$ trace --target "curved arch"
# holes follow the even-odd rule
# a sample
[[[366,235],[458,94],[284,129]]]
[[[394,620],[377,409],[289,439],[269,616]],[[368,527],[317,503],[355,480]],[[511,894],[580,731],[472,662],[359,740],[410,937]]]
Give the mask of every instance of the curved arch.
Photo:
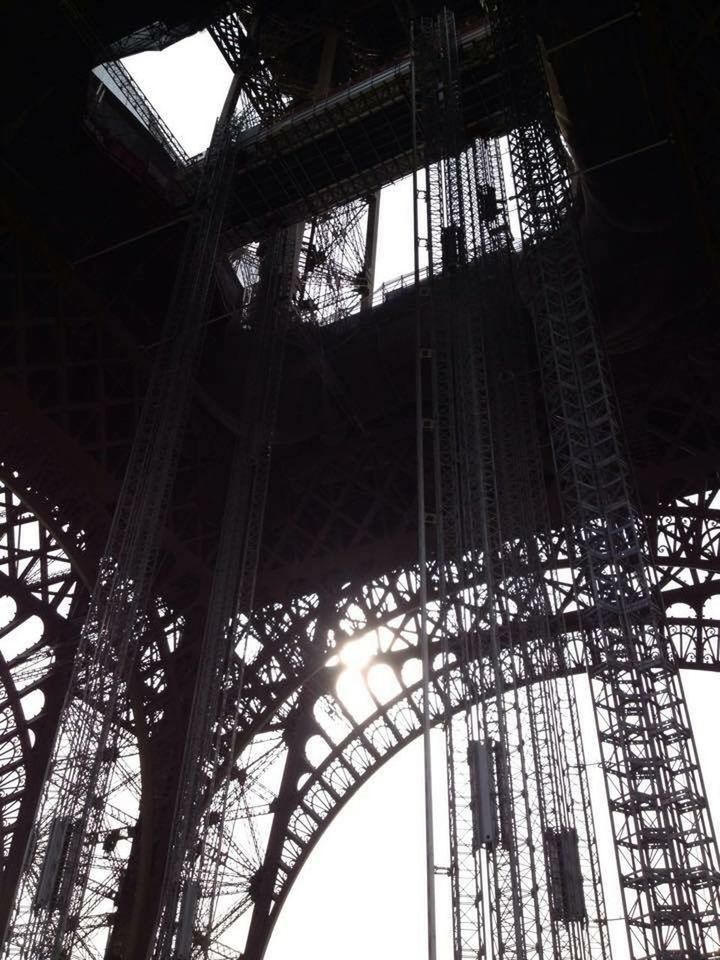
[[[80,578],[77,570],[56,538],[25,501],[0,481],[0,595],[12,599],[15,608],[0,632],[3,648],[0,658],[0,685],[4,694],[0,703],[0,721],[6,718],[0,763],[0,784],[9,770],[17,789],[0,797],[2,889],[0,897],[0,925],[3,924],[32,823],[36,800],[52,742],[74,648],[77,631],[71,616],[83,599],[78,590]],[[29,697],[42,698],[39,707],[28,702]]]
[[[418,726],[419,690],[407,679],[418,660],[415,644],[418,603],[415,571],[401,570],[360,585],[346,583],[335,595],[313,595],[259,609],[246,626],[254,637],[255,659],[246,667],[241,746],[251,743],[256,734],[271,727],[282,729],[288,748],[285,773],[271,805],[273,817],[261,867],[242,881],[253,892],[254,912],[246,953],[251,959],[260,957],[284,897],[317,837],[349,796]],[[668,604],[684,603],[691,615],[672,621],[679,662],[717,670],[720,643],[717,623],[707,616],[706,600],[720,593],[720,498],[714,489],[657,507],[647,519],[657,560],[659,587]],[[371,662],[402,678],[402,689],[392,699],[380,698],[367,716],[354,716],[333,689],[339,668],[337,654],[363,643],[370,633],[380,638]],[[572,585],[555,574],[570,566],[559,537],[543,543],[549,590],[557,617],[556,630],[571,640],[577,622]],[[325,709],[334,716],[335,732],[324,729],[318,711]],[[516,642],[530,636],[531,623],[514,627]],[[437,633],[438,618],[431,612],[430,635],[438,650]],[[579,663],[577,648],[567,657]]]
[[[36,687],[43,690],[45,701],[43,712],[26,725],[12,671],[16,663],[4,660],[4,686],[17,705],[18,730],[23,729],[25,788],[20,802],[19,821],[32,816],[34,794],[45,766],[64,689],[78,629],[58,609],[60,602],[72,598],[75,605],[82,602],[78,587],[88,588],[93,578],[99,547],[108,520],[101,493],[108,485],[99,475],[98,467],[10,381],[0,377],[0,401],[3,441],[0,456],[0,496],[3,500],[5,534],[0,587],[5,594],[15,596],[21,610],[40,618],[44,625],[43,635],[51,652],[45,675]],[[17,524],[38,526],[20,559],[12,525]],[[9,859],[18,860],[14,834]],[[31,585],[33,567],[38,573]],[[35,743],[30,742],[31,725]],[[63,578],[65,589],[57,583]]]
[[[250,618],[247,627],[258,649],[247,674],[252,680],[252,696],[262,687],[269,696],[261,704],[248,702],[245,725],[249,733],[256,722],[266,723],[273,712],[292,692],[296,692],[322,668],[333,647],[368,631],[390,629],[397,635],[414,632],[418,602],[413,570],[392,571],[360,587],[354,582],[347,583],[335,596],[304,596],[289,603],[265,606]],[[714,486],[698,494],[687,495],[669,504],[658,504],[647,516],[650,545],[655,556],[659,579],[658,585],[667,606],[683,603],[696,610],[699,617],[707,600],[720,593],[720,487]],[[571,588],[551,579],[554,571],[570,565],[563,551],[562,538],[544,543],[548,583],[556,610],[571,627],[574,618]],[[333,622],[328,641],[320,635],[320,603],[332,606],[332,616],[325,610],[322,615],[322,623]],[[436,600],[431,577],[429,601]]]
[[[0,657],[0,808],[0,867],[3,871],[0,898],[0,927],[4,927],[28,841],[74,657],[87,591],[81,588],[93,580],[96,560],[77,512],[66,515],[63,507],[45,497],[37,485],[44,480],[51,485],[53,455],[49,456],[50,467],[29,477],[12,466],[8,454],[0,472],[0,597],[8,597],[10,615],[0,632],[3,648]],[[140,737],[136,748],[133,729],[146,732],[149,725],[156,728],[177,699],[168,681],[173,672],[168,665],[177,646],[178,620],[164,605],[158,604],[149,611],[147,641],[143,646],[129,693],[132,716],[123,719],[124,739],[133,741],[121,753],[144,751],[145,771],[150,763],[149,737]],[[107,851],[100,869],[118,884],[125,866],[125,851],[114,845],[113,836],[131,836],[137,813],[128,806],[123,828],[117,806],[108,821]],[[132,759],[123,772],[125,796],[129,785],[139,796],[143,787],[140,765]],[[43,701],[40,709],[27,710],[30,696]],[[28,635],[28,624],[41,624],[38,637]],[[169,716],[165,724],[177,731],[176,716]],[[64,489],[51,487],[62,505]],[[17,445],[9,444],[12,453],[18,453]],[[2,483],[6,474],[11,483]]]
[[[410,685],[400,694],[380,706],[338,744],[324,760],[308,774],[309,765],[305,763],[305,773],[294,795],[292,808],[286,811],[282,841],[273,853],[279,854],[277,861],[269,864],[274,873],[271,896],[267,900],[268,910],[263,914],[257,911],[257,901],[244,956],[249,960],[260,960],[268,944],[274,925],[292,887],[309,856],[329,825],[374,773],[422,732],[421,685],[419,681]],[[720,620],[679,620],[668,620],[678,667],[720,672]],[[555,657],[551,672],[543,668],[542,676],[548,680],[584,671],[583,642],[578,634],[568,634],[562,654]],[[431,686],[433,723],[439,723],[448,706],[453,713],[462,709],[465,701],[460,698],[448,700],[447,692],[453,693],[453,681],[440,668],[433,671]],[[518,661],[526,668],[520,682],[534,681],[541,673],[532,669],[532,657],[524,656]],[[492,695],[493,687],[488,685],[481,691],[476,688],[476,697]],[[404,728],[397,720],[401,715],[404,719]]]
[[[305,718],[306,739],[298,746],[299,755],[287,764],[289,772],[276,798],[274,821],[262,871],[273,878],[270,890],[257,891],[246,954],[249,960],[260,960],[276,918],[298,873],[325,828],[372,773],[419,732],[420,705],[419,684],[415,682],[384,704],[376,703],[375,711],[358,723],[353,716],[345,716],[346,735],[326,746],[326,756],[313,765],[307,755],[307,743],[324,739],[315,714]],[[720,594],[720,497],[715,487],[702,493],[686,496],[671,504],[658,506],[648,520],[652,548],[656,557],[660,589],[668,605],[683,604],[697,615],[668,619],[679,666],[713,670],[720,670],[720,622],[707,616],[706,600]],[[340,630],[345,637],[376,630],[413,631],[418,602],[410,579],[400,588],[391,575],[365,587],[358,593],[349,584],[335,607],[338,627],[346,620],[355,630]],[[324,684],[318,681],[318,656],[293,683],[287,682],[296,691],[308,682],[316,695],[314,704],[326,697],[335,701],[334,709],[342,714],[344,708],[336,697],[326,671]],[[404,649],[387,649],[372,663],[387,663],[402,675],[403,664],[417,658],[417,653],[405,644]],[[557,671],[581,668],[581,640],[570,633],[571,644],[563,660],[556,661]],[[570,594],[555,597],[556,608],[572,631],[573,617]],[[561,553],[548,549],[549,566],[561,567],[567,563]],[[406,570],[401,576],[413,578]]]

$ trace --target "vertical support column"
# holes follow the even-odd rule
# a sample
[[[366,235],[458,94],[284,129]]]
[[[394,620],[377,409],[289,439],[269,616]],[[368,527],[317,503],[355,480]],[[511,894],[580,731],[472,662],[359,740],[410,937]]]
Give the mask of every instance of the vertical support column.
[[[286,334],[293,311],[293,297],[298,287],[300,252],[306,224],[300,223],[278,232],[264,244],[257,294],[248,311],[252,328],[242,410],[246,428],[235,444],[199,666],[174,816],[173,834],[166,865],[153,957],[157,960],[189,957],[192,942],[201,941],[209,950],[215,933],[215,917],[225,872],[225,850],[234,816],[230,776],[235,759],[243,684],[244,649],[242,617],[252,611],[270,469],[270,461]],[[338,33],[330,29],[326,35],[316,89],[317,97],[326,93],[331,80]],[[227,681],[238,664],[240,681],[236,687]],[[273,119],[270,107],[263,120]]]
[[[36,818],[36,843],[28,847],[12,917],[4,942],[5,958],[70,955],[83,926],[85,898],[115,762],[120,715],[127,701],[127,687],[142,629],[144,612],[151,595],[161,533],[170,502],[201,341],[211,277],[229,189],[231,119],[240,84],[234,78],[208,154],[169,311],[105,551],[82,634]],[[70,824],[61,857],[51,864],[48,853],[56,823]],[[38,897],[37,876],[45,876],[53,892],[49,898]]]
[[[312,100],[319,100],[326,96],[332,84],[339,34],[336,27],[327,27],[324,34],[322,50],[318,68],[317,80],[312,95]]]
[[[184,949],[178,938],[183,929],[210,942],[214,912],[223,873],[222,858],[226,822],[230,822],[228,793],[237,744],[244,655],[241,616],[252,611],[269,476],[271,452],[291,294],[296,273],[298,230],[291,228],[278,234],[268,244],[255,305],[251,309],[253,326],[244,392],[243,416],[248,428],[236,442],[227,489],[222,525],[179,784],[171,841],[163,883],[155,959],[164,960]],[[240,682],[237,686],[228,682],[239,660]]]
[[[495,45],[508,96],[510,156],[525,256],[525,292],[534,321],[559,482],[575,551],[575,575],[586,644],[586,652],[632,956],[662,960],[685,960],[715,957],[720,949],[720,873],[717,849],[683,692],[664,627],[642,519],[636,507],[611,384],[598,340],[594,309],[577,236],[561,145],[552,112],[536,40],[523,0],[498,0],[488,6]]]
[[[288,719],[287,756],[278,793],[273,805],[273,818],[262,867],[253,880],[251,891],[254,903],[246,943],[242,955],[245,960],[262,960],[275,922],[274,902],[276,882],[281,869],[281,856],[289,820],[295,809],[299,778],[308,769],[305,747],[316,722],[313,714],[314,698],[310,687],[306,685],[300,693],[297,705]]]
[[[503,662],[500,653],[501,610],[498,603],[500,529],[496,505],[494,458],[487,411],[488,387],[481,337],[477,335],[478,311],[475,288],[467,267],[481,241],[474,231],[477,205],[476,186],[463,140],[457,73],[457,43],[452,15],[446,10],[437,19],[420,21],[414,59],[424,138],[428,248],[430,275],[427,312],[432,356],[433,436],[435,503],[435,543],[444,621],[442,644],[448,677],[453,675],[467,705],[461,728],[448,714],[444,719],[448,773],[454,951],[458,960],[473,957],[487,949],[484,916],[479,907],[482,891],[478,855],[487,866],[487,893],[494,912],[495,949],[507,957],[525,955],[525,897],[532,884],[523,885],[518,829],[525,808],[507,804],[505,823],[507,846],[474,850],[469,834],[467,743],[480,739],[498,744],[503,757],[511,755]],[[488,679],[479,678],[474,668],[473,631],[480,629],[487,634]],[[474,705],[479,691],[488,685],[493,692],[479,709]],[[449,648],[450,633],[458,636],[459,663]],[[534,863],[532,848],[527,847],[527,861]],[[477,575],[480,556],[484,565],[481,578]]]
[[[525,375],[528,364],[524,323],[512,277],[512,250],[502,178],[502,162],[497,142],[465,144],[457,76],[457,48],[451,15],[446,11],[434,20],[422,21],[418,88],[422,95],[430,272],[428,325],[432,332],[437,562],[444,621],[442,642],[448,681],[466,704],[463,717],[444,717],[447,756],[454,952],[455,960],[473,960],[486,951],[513,960],[546,955],[569,960],[606,957],[607,942],[588,936],[585,887],[568,894],[572,868],[577,868],[578,830],[570,793],[561,704],[550,687],[522,688],[522,680],[540,678],[552,662],[553,641],[543,568],[536,540],[543,521],[535,503],[543,480],[532,429],[535,409],[514,379]],[[604,915],[599,877],[592,878],[587,889],[595,918]],[[589,847],[594,843],[591,818],[580,819]],[[446,638],[451,631],[455,640],[451,653]]]
[[[368,197],[368,206],[365,248],[363,270],[363,291],[361,299],[361,310],[371,309],[373,304],[373,296],[375,285],[375,279],[381,195],[380,189]]]

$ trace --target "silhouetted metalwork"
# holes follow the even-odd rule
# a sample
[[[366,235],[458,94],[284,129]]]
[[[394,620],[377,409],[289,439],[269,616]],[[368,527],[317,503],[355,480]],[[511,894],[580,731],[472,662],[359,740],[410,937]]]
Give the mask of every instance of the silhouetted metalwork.
[[[0,485],[0,922],[7,923],[4,956],[133,960],[243,957],[261,960],[279,912],[320,835],[377,768],[430,725],[442,727],[448,785],[454,956],[610,958],[607,919],[574,674],[588,675],[633,960],[709,960],[720,955],[718,855],[678,668],[720,669],[720,624],[713,611],[720,573],[720,493],[702,485],[720,461],[711,443],[700,457],[693,446],[714,421],[700,390],[665,418],[669,386],[658,385],[633,436],[650,472],[677,467],[663,449],[690,451],[688,472],[674,496],[645,485],[640,511],[579,237],[573,181],[597,204],[594,182],[566,165],[575,145],[553,73],[524,0],[496,0],[455,17],[448,9],[412,23],[395,8],[386,18],[403,31],[380,53],[353,18],[223,7],[200,15],[237,78],[206,157],[190,161],[120,64],[98,70],[88,111],[94,150],[106,149],[137,182],[166,190],[167,218],[94,249],[82,246],[38,271],[36,257],[48,244],[23,222],[15,262],[2,234],[0,252],[18,291],[17,317],[3,327],[3,407]],[[681,16],[655,2],[642,7],[667,106],[711,260],[714,124],[698,119],[712,72],[712,15],[696,2]],[[152,269],[177,277],[165,329],[119,314],[123,296],[113,272],[111,310],[94,297],[108,256],[158,234],[169,242]],[[417,271],[374,294],[378,189],[414,169]],[[68,3],[61,11],[92,66],[110,55],[161,46],[191,29],[158,17],[109,43]],[[556,45],[557,51],[615,29],[636,30],[636,15],[608,10],[606,19]],[[626,411],[637,364],[631,322],[618,331]],[[378,414],[372,366],[386,366],[398,406]],[[425,490],[423,566],[414,554],[417,479]],[[175,223],[188,225],[184,253],[170,242]],[[414,314],[422,332],[416,357],[408,334]],[[127,144],[144,143],[145,162],[135,162]],[[415,423],[423,456],[414,462]]]

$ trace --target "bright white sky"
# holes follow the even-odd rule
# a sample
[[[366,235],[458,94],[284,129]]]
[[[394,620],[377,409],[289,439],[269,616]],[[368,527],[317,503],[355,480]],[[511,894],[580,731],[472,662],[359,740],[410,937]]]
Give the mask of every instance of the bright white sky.
[[[379,772],[338,817],[319,842],[281,914],[266,960],[306,957],[323,960],[419,960],[426,955],[422,749],[417,741]],[[230,81],[230,72],[207,34],[198,34],[160,53],[140,54],[124,62],[191,156],[205,149]],[[385,189],[382,200],[376,285],[412,270],[411,195],[408,182]],[[684,677],[714,818],[720,813],[720,765],[717,758],[717,713],[714,703],[720,695],[720,675],[695,673]],[[439,960],[451,960],[447,881],[440,880]],[[598,837],[603,865],[615,869],[606,813],[597,812]],[[440,836],[438,864],[447,863],[443,850],[446,835],[443,784],[436,783],[437,830]],[[612,923],[617,959],[627,955],[622,924]],[[610,917],[620,916],[611,874],[605,885]],[[602,776],[597,768],[589,768],[593,796],[603,797]],[[584,729],[591,731],[584,681],[579,681],[580,706],[585,715]],[[585,744],[589,762],[593,761],[593,744]]]

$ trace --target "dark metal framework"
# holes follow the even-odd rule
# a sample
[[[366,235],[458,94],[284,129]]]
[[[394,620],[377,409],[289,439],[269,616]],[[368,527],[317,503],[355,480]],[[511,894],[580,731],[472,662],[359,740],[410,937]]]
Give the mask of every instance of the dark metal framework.
[[[452,822],[455,957],[497,954],[605,957],[609,948],[571,673],[590,672],[634,956],[673,960],[717,956],[718,874],[716,851],[677,669],[720,666],[720,623],[707,613],[720,570],[720,513],[717,490],[678,500],[643,519],[636,509],[575,233],[568,185],[536,44],[519,3],[491,4],[487,24],[466,41],[461,65],[449,15],[421,27],[420,117],[408,115],[410,62],[377,81],[273,124],[288,104],[255,54],[241,17],[233,12],[212,29],[238,74],[241,123],[264,122],[232,139],[226,114],[208,158],[185,258],[98,583],[87,600],[101,551],[104,510],[54,475],[51,466],[8,427],[0,544],[2,620],[0,767],[4,915],[20,880],[6,946],[7,956],[230,957],[237,948],[237,929],[251,911],[244,957],[260,960],[279,910],[321,832],[374,771],[421,731],[424,709],[418,637],[421,608],[429,629],[429,717],[447,732]],[[354,199],[420,162],[426,163],[430,281],[420,293],[422,318],[435,333],[425,361],[431,458],[437,504],[431,528],[439,546],[426,571],[427,603],[419,598],[419,570],[404,568],[253,608],[253,592],[284,333],[291,319],[312,343],[314,327],[346,317],[366,294],[365,202]],[[239,231],[222,239],[246,291],[236,321],[252,330],[253,371],[247,382],[212,587],[207,581],[200,627],[153,596],[157,553],[179,451],[206,298],[239,149],[275,184]],[[509,118],[509,151],[523,250],[520,272],[514,257],[498,142],[468,140],[458,95],[459,73],[474,69],[493,46],[486,126]],[[564,527],[548,518],[526,371],[532,352],[523,304],[532,314],[565,509]],[[357,117],[377,113],[385,130],[370,170],[326,168],[316,182],[287,158],[327,135],[353,156]],[[485,840],[478,831],[478,762],[466,756],[480,745],[491,762],[496,816]],[[280,209],[280,222],[310,218],[249,249],[241,249]],[[162,839],[151,838],[163,794],[172,798]],[[365,664],[354,671],[342,657],[355,646],[367,648]],[[405,126],[395,128],[382,111],[396,101]],[[409,151],[411,125],[418,120],[421,157]],[[351,680],[363,705],[340,691]]]
[[[232,93],[207,157],[206,177],[196,199],[196,228],[191,231],[125,476],[78,647],[35,820],[33,843],[28,845],[15,899],[15,908],[4,937],[7,956],[31,957],[40,954],[70,953],[80,931],[94,853],[92,839],[98,835],[122,770],[123,716],[128,707],[128,686],[151,597],[161,529],[166,515],[186,417],[228,187],[228,151],[234,102]]]
[[[415,43],[416,74],[426,156],[425,189],[430,289],[420,301],[433,402],[427,423],[432,426],[436,508],[432,521],[440,579],[445,663],[454,666],[460,683],[459,698],[468,704],[460,723],[454,722],[450,708],[445,722],[448,775],[455,957],[474,957],[489,949],[495,955],[609,956],[606,919],[577,709],[572,684],[549,681],[523,686],[516,667],[521,645],[534,647],[550,667],[556,644],[536,533],[548,525],[528,371],[531,354],[512,274],[512,246],[499,144],[492,141],[463,146],[457,65],[458,48],[452,15],[446,11],[435,21],[421,24]],[[495,692],[493,698],[479,695],[478,659]],[[465,612],[447,592],[448,577],[467,595]]]
[[[591,608],[581,614],[581,624],[588,637],[588,667],[632,952],[634,956],[714,956],[720,946],[720,879],[718,852],[680,681],[673,663],[653,581],[654,575],[642,519],[636,510],[610,381],[597,336],[593,305],[572,217],[569,185],[537,44],[520,5],[499,3],[490,10],[497,55],[507,82],[512,119],[508,139],[521,235],[526,256],[525,292],[535,327],[554,452],[567,520],[574,537],[574,569],[585,569],[594,599]]]
[[[417,635],[418,602],[416,574],[398,571],[369,584],[350,583],[338,595],[300,598],[294,603],[258,610],[250,624],[251,650],[245,681],[244,712],[240,722],[243,757],[237,768],[245,771],[244,800],[238,820],[238,833],[246,842],[226,863],[230,874],[225,885],[235,919],[253,911],[248,955],[261,956],[278,913],[310,852],[326,827],[376,770],[421,732],[421,692]],[[668,628],[678,666],[720,671],[720,621],[713,619],[708,606],[720,591],[720,493],[712,490],[662,507],[647,519],[668,613]],[[518,667],[520,681],[584,671],[584,637],[576,629],[575,590],[562,573],[569,567],[564,541],[551,537],[542,544],[554,613],[567,626],[550,671],[533,649],[525,649]],[[181,632],[168,621],[158,647],[145,641],[146,683],[153,696],[155,736],[162,751],[162,716],[173,717],[171,703],[178,698],[177,674],[182,662]],[[443,691],[450,690],[453,711],[465,709],[458,684],[447,680],[441,653],[441,627],[437,577],[431,573],[429,616],[433,668],[431,704],[433,720],[438,723],[447,712]],[[8,576],[2,591],[17,603],[16,623],[35,612],[43,618],[48,643],[74,645],[75,627],[71,621],[57,619],[33,598],[21,579]],[[51,737],[56,717],[51,696],[59,678],[49,678],[45,704],[33,723],[36,750]],[[336,659],[337,648],[360,637],[367,660],[362,668],[352,670]],[[361,709],[350,712],[337,693],[339,681],[364,692]],[[5,675],[3,684],[9,703],[22,697],[22,688]],[[152,789],[150,781],[137,770],[133,776],[141,795]],[[7,743],[22,739],[7,728]],[[127,853],[118,861],[118,870],[126,870]],[[279,784],[271,789],[264,785],[268,775]],[[113,922],[106,914],[97,930]],[[580,582],[577,593],[588,596]],[[307,689],[300,701],[295,691]],[[14,834],[13,820],[4,821]],[[16,820],[23,832],[25,819]]]

